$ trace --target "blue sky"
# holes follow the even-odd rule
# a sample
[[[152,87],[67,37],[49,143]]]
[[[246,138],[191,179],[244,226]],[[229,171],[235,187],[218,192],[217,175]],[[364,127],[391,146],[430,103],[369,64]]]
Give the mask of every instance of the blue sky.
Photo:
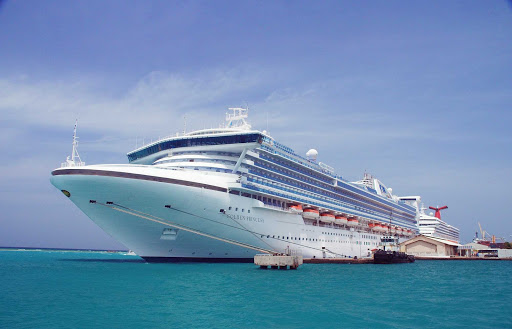
[[[449,205],[443,219],[460,228],[463,242],[472,239],[479,220],[487,231],[510,240],[512,225],[508,205],[512,183],[512,113],[512,6],[506,1],[137,1],[55,1],[35,2],[5,1],[0,4],[0,169],[0,245],[91,248],[123,248],[98,228],[49,183],[50,173],[70,152],[74,119],[79,118],[80,154],[87,163],[126,163],[126,155],[143,137],[146,141],[181,130],[185,114],[188,129],[203,128],[222,122],[226,107],[249,105],[251,124],[262,130],[268,128],[273,137],[301,153],[316,147],[320,161],[329,164],[348,180],[358,180],[367,169],[400,195],[421,195],[426,205]]]

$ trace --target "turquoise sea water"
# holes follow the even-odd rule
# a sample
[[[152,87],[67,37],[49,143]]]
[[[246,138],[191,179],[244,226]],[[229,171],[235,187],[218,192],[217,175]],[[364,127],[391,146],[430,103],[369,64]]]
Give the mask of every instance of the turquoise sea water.
[[[272,328],[512,328],[511,286],[512,261],[418,261],[412,264],[379,265],[367,264],[305,264],[295,271],[261,270],[252,264],[147,264],[135,256],[101,253],[29,251],[0,251],[0,328]]]

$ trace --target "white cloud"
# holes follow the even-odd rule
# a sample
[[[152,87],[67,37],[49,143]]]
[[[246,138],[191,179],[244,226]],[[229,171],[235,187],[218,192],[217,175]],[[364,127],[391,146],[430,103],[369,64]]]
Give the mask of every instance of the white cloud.
[[[116,136],[109,139],[128,138],[133,145],[136,137],[149,139],[172,134],[183,129],[186,114],[188,130],[216,126],[222,122],[226,107],[240,105],[245,100],[251,101],[251,121],[255,128],[266,129],[268,116],[270,131],[290,136],[312,135],[321,139],[336,138],[357,140],[359,144],[376,143],[408,139],[449,140],[463,140],[474,137],[455,130],[437,131],[435,126],[422,123],[414,111],[406,115],[397,115],[397,111],[385,111],[389,104],[357,103],[356,99],[366,98],[361,94],[382,87],[382,82],[372,76],[366,79],[345,77],[278,88],[279,72],[271,70],[251,67],[226,70],[213,70],[185,75],[154,71],[148,74],[121,93],[114,93],[104,80],[88,78],[70,81],[35,81],[26,76],[14,79],[0,79],[0,111],[4,120],[16,122],[18,129],[28,126],[71,129],[75,118],[79,118],[80,129],[93,131],[103,136]]]
[[[78,82],[58,81],[32,81],[28,78],[18,79],[0,79],[0,109],[3,119],[23,124],[50,127],[71,127],[75,118],[79,118],[80,126],[97,132],[134,136],[141,132],[170,133],[183,126],[183,114],[188,114],[189,120],[210,122],[219,115],[209,116],[224,110],[227,104],[250,93],[252,88],[260,84],[259,78],[247,74],[242,70],[235,70],[228,71],[216,71],[204,72],[200,75],[188,77],[160,72],[152,72],[134,84],[132,88],[119,96],[108,96],[108,86],[96,86],[97,80],[87,80]]]

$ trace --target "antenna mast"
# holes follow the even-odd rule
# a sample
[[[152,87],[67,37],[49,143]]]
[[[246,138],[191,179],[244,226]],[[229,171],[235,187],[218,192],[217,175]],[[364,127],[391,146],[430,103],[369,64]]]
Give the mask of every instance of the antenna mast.
[[[237,128],[245,130],[250,130],[251,126],[246,120],[248,117],[248,109],[244,108],[228,108],[229,111],[232,111],[232,113],[226,113],[226,123],[227,121],[226,127],[229,128]]]
[[[74,129],[72,147],[72,151],[71,156],[68,156],[65,163],[62,163],[61,166],[64,167],[84,166],[85,164],[81,159],[78,153],[77,147],[78,143],[77,130],[77,122],[78,120],[76,118]]]

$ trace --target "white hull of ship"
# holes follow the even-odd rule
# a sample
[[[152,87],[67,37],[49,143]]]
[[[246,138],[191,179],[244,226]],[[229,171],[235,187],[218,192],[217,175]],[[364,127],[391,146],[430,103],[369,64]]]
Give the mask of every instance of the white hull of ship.
[[[174,230],[168,224],[176,224],[210,235],[243,243],[260,248],[284,252],[287,248],[298,250],[305,258],[354,257],[367,257],[380,241],[380,235],[368,232],[336,228],[332,224],[306,225],[301,214],[267,207],[260,201],[227,192],[228,187],[235,184],[237,175],[213,175],[200,172],[163,169],[147,166],[109,165],[61,169],[55,171],[50,181],[60,190],[69,191],[71,201],[104,231],[138,255],[146,259],[169,260],[249,260],[260,252],[189,232],[182,229]],[[227,190],[219,191],[201,187],[135,178],[88,174],[69,174],[74,169],[85,171],[92,170],[113,173],[118,176],[128,174],[143,175],[147,177],[159,177],[223,188]],[[117,205],[122,206],[126,213],[112,208]],[[59,170],[67,170],[68,174],[58,174]],[[134,216],[134,211],[143,217]]]

